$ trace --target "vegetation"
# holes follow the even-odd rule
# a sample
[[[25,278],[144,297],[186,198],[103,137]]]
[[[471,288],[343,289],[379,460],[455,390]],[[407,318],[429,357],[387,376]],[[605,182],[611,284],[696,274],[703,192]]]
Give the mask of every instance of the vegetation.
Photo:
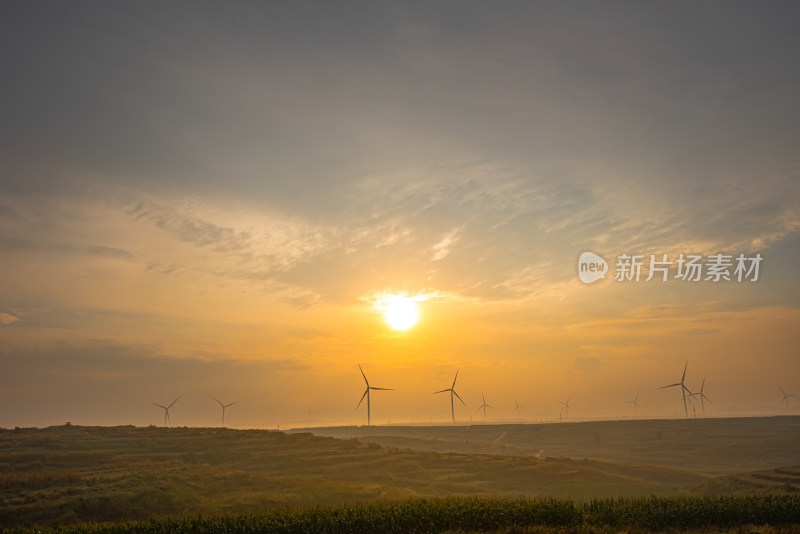
[[[750,471],[759,471],[800,464],[800,417],[796,416],[654,420],[626,420],[529,424],[477,424],[469,426],[346,426],[308,429],[315,434],[345,439],[353,438],[386,446],[432,452],[521,456],[585,458],[607,462],[643,465],[692,471],[706,475],[721,476]]]
[[[420,499],[401,502],[319,508],[289,509],[270,512],[177,519],[154,519],[146,521],[111,524],[74,525],[43,532],[131,534],[224,532],[229,534],[258,532],[287,534],[294,533],[369,533],[406,534],[452,532],[536,532],[543,526],[559,532],[593,532],[597,529],[633,529],[655,531],[667,529],[694,529],[703,531],[752,525],[788,526],[785,530],[793,532],[800,523],[800,496],[777,496],[714,498],[643,498],[593,501],[579,505],[571,501],[550,499],[534,500],[465,499],[459,498],[429,500]],[[32,531],[20,528],[8,531],[22,533]]]
[[[737,527],[746,524],[797,523],[800,468],[788,466],[721,477],[681,469],[585,459],[537,457],[503,454],[438,452],[396,448],[357,440],[258,430],[235,430],[216,428],[63,427],[0,430],[0,529],[31,526],[88,529],[179,530],[192,528],[237,531],[248,525],[285,525],[281,531],[337,532],[339,521],[358,532],[383,520],[405,532],[464,530],[484,531],[539,528],[574,529],[652,528]],[[446,430],[477,435],[463,447],[487,447],[497,440],[493,427],[471,430],[461,427]],[[735,465],[746,465],[748,456],[763,466],[763,450],[740,441],[733,456]],[[793,429],[787,428],[782,443],[799,451]],[[548,430],[531,425],[513,432],[544,433]],[[734,493],[750,495],[729,501],[717,496]],[[85,526],[86,522],[117,522],[100,526]],[[521,435],[511,436],[513,444],[524,444]],[[579,428],[577,440],[583,440],[587,428]],[[777,462],[793,456],[781,452]],[[603,432],[596,425],[588,431]],[[755,443],[762,447],[770,438]]]

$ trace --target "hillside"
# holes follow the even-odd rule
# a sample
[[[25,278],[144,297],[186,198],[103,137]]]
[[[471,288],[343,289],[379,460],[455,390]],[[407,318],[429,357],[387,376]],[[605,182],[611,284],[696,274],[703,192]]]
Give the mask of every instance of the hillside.
[[[793,493],[800,494],[800,465],[792,466],[768,470],[749,472],[713,478],[704,483],[690,489],[688,493],[698,496],[741,495]]]
[[[475,454],[471,455],[394,449],[353,440],[269,431],[189,428],[73,427],[0,430],[0,525],[85,521],[106,521],[168,515],[175,516],[277,508],[289,505],[318,505],[419,497],[471,496],[518,497],[547,495],[581,500],[597,497],[677,494],[681,489],[704,482],[708,477],[682,470],[599,461]]]
[[[583,459],[681,469],[712,476],[717,476],[800,464],[800,416],[781,416],[756,418],[718,418],[679,420],[638,420],[537,424],[492,424],[432,426],[416,426],[328,427],[304,429],[318,435],[357,439],[386,446],[409,448],[419,451],[451,452],[544,458],[551,457]]]

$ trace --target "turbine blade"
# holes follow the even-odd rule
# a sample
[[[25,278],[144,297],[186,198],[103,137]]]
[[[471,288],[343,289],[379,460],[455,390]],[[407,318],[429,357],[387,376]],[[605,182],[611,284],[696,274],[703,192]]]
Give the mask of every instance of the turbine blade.
[[[371,387],[371,385],[369,389],[376,390],[394,390],[391,388],[387,388],[375,387]]]
[[[214,396],[215,401],[221,406],[224,408],[225,406],[224,404],[215,397]]]
[[[459,370],[458,368],[457,371],[455,375],[453,383],[451,387],[451,389],[454,388],[457,378]]]
[[[432,393],[435,394],[451,391],[451,389],[449,388],[447,389],[446,389]]]
[[[179,399],[180,401],[181,396],[180,396],[174,400],[168,407],[168,408],[173,406],[176,402],[178,402]]]
[[[356,410],[359,408],[364,399],[368,393],[369,392],[369,388],[367,388],[361,398],[356,408]]]
[[[663,389],[677,386],[681,386],[681,383],[676,383],[674,384],[664,386],[657,389]]]
[[[786,395],[786,394],[784,390],[782,390],[782,389],[779,385],[778,388],[785,397]]]
[[[167,409],[168,408],[164,406],[156,403],[151,403],[163,409]]]
[[[462,404],[466,406],[466,404],[460,396],[456,393],[454,389],[451,389],[452,393],[462,402]]]
[[[228,407],[238,403],[240,401],[235,401],[231,403],[230,402],[227,406],[226,404],[225,407]]]
[[[364,373],[362,368],[361,367],[359,363],[358,366],[364,379],[367,386],[369,387],[369,384],[367,379]]]
[[[688,365],[688,360],[685,365],[685,366],[681,382],[682,384],[684,381],[686,372]]]

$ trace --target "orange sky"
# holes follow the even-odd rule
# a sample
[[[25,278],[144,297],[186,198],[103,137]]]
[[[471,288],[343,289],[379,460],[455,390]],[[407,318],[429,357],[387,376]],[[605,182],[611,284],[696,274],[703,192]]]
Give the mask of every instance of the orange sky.
[[[449,399],[431,393],[449,386],[459,368],[457,420],[478,420],[482,394],[493,407],[489,421],[514,420],[514,400],[525,406],[523,420],[558,420],[569,397],[571,419],[684,416],[680,391],[656,389],[678,380],[688,360],[686,384],[695,392],[705,377],[708,416],[787,413],[778,388],[799,395],[800,209],[797,95],[800,91],[796,6],[738,3],[724,15],[709,6],[577,5],[509,4],[506,9],[458,4],[376,6],[212,5],[47,6],[49,17],[26,5],[13,6],[0,23],[7,83],[0,136],[0,426],[62,424],[161,424],[160,405],[182,397],[170,412],[173,425],[216,425],[220,414],[214,399],[241,401],[226,413],[227,425],[245,427],[366,422],[366,412],[354,410],[363,390],[359,362],[373,385],[395,389],[372,393],[373,423],[449,420]],[[759,281],[695,282],[670,281],[620,282],[613,280],[619,254],[763,255]],[[374,308],[376,297],[392,294],[421,295],[419,323],[404,333],[392,330]],[[578,258],[584,250],[597,253],[610,263],[606,280],[584,285],[578,278]]]

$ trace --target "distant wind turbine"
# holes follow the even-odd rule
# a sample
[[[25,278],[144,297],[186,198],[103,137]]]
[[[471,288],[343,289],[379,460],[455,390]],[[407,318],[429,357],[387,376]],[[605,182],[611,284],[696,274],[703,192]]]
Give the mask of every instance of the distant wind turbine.
[[[525,408],[525,407],[519,404],[515,398],[514,400],[515,404],[515,408],[514,409],[517,415],[518,420],[520,417],[520,409]]]
[[[486,420],[486,408],[490,408],[494,409],[495,408],[491,406],[486,403],[484,394],[482,393],[483,404],[477,409],[479,410],[483,409],[484,420],[485,418]]]
[[[225,409],[239,402],[235,401],[226,405],[222,403],[222,402],[215,398],[216,402],[222,407],[222,425],[223,429],[225,426],[224,422],[225,416]]]
[[[704,390],[705,376],[702,382],[701,387],[699,392],[693,395],[695,398],[699,397],[701,401],[702,412],[705,416],[705,409],[704,404],[706,400],[713,405],[712,401],[704,394]]]
[[[800,395],[792,394],[787,394],[779,385],[778,388],[781,392],[783,395],[783,399],[782,397],[781,404],[785,403],[788,411],[790,408],[790,403],[789,401],[790,397],[800,397]]]
[[[560,402],[560,404],[564,405],[565,409],[566,416],[568,416],[569,404],[571,397],[567,399],[567,401]]]
[[[167,406],[155,403],[151,403],[163,409],[165,414],[164,425],[166,427],[168,422],[170,421],[169,416],[169,408],[170,408],[181,398],[179,395],[179,397],[175,399],[172,403]]]
[[[451,402],[451,412],[452,422],[455,422],[454,413],[454,396],[458,398],[465,407],[467,405],[455,391],[454,388],[457,378],[459,369],[457,370],[451,388],[444,389],[440,391],[435,392],[432,394],[437,394],[446,392],[450,392]]]
[[[686,397],[687,391],[690,396],[693,396],[692,392],[684,384],[686,372],[688,365],[688,360],[685,365],[684,371],[680,382],[658,388],[658,389],[662,389],[680,386],[682,394],[683,402],[685,410],[685,417],[688,418],[688,409]]]
[[[639,412],[638,411],[638,399],[639,395],[637,394],[634,399],[635,400],[627,401],[627,403],[633,404],[635,409],[635,413]]]
[[[371,418],[370,395],[370,390],[393,390],[390,388],[383,388],[370,386],[368,381],[359,363],[358,366],[364,379],[366,384],[366,388],[364,393],[356,408],[356,410],[359,408],[365,397],[367,398],[368,425],[372,424],[371,423]]]

